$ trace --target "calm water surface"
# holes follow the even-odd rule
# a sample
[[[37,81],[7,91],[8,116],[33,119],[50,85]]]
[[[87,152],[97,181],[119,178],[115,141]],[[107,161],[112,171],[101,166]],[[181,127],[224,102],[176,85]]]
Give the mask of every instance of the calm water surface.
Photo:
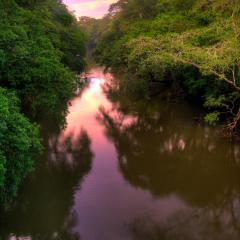
[[[46,151],[38,162],[35,172],[27,179],[20,190],[17,202],[13,208],[1,214],[0,223],[0,239],[15,240],[55,239],[68,240],[148,240],[219,240],[240,239],[240,162],[240,149],[238,144],[231,144],[222,139],[218,132],[193,120],[199,117],[199,111],[183,103],[171,103],[162,100],[148,101],[132,101],[120,95],[112,75],[103,73],[102,68],[91,68],[89,85],[83,92],[72,99],[64,130],[59,130],[57,126],[49,122],[43,130],[43,134]]]

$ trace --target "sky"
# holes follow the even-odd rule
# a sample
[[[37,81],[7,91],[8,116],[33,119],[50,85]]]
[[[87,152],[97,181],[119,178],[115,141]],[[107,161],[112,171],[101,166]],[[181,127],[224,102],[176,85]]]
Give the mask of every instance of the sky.
[[[100,18],[104,16],[107,12],[110,5],[111,4],[117,1],[115,0],[63,0],[64,3],[68,6],[71,11],[74,11],[77,17],[84,16],[88,16],[96,18]]]

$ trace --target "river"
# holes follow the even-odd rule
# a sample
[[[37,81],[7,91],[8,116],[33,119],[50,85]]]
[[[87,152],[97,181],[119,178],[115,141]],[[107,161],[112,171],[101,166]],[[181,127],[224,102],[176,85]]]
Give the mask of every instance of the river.
[[[66,127],[62,130],[55,130],[56,126],[49,123],[43,134],[45,150],[34,171],[25,181],[19,192],[17,202],[14,207],[1,214],[0,235],[5,240],[48,240],[52,239],[71,240],[197,240],[223,240],[240,239],[240,146],[236,143],[231,143],[222,138],[218,128],[211,128],[195,120],[201,115],[199,110],[185,102],[169,102],[165,100],[143,100],[133,101],[117,93],[118,89],[114,84],[114,77],[109,73],[104,73],[101,67],[93,67],[90,72],[90,81],[84,90],[72,99],[66,121]]]

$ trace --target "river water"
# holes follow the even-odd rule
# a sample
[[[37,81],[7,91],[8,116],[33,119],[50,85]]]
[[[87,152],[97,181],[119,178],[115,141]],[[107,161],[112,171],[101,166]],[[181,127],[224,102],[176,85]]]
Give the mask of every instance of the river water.
[[[90,81],[88,86],[71,100],[64,130],[60,130],[53,124],[48,123],[43,133],[45,151],[32,175],[27,178],[20,190],[17,202],[14,207],[1,214],[0,231],[0,239],[15,240],[48,240],[52,239],[71,240],[189,240],[223,240],[240,239],[240,211],[239,207],[240,191],[240,149],[238,144],[230,143],[221,137],[218,129],[210,128],[196,121],[200,115],[199,110],[183,102],[169,102],[165,100],[142,100],[134,101],[118,93],[118,88],[112,75],[108,73],[103,73],[103,68],[93,67],[89,73]]]

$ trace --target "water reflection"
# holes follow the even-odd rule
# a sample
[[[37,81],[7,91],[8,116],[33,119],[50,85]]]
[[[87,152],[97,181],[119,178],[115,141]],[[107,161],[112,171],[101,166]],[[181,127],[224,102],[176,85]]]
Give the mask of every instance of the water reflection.
[[[36,240],[52,239],[63,240],[144,240],[201,240],[227,240],[240,238],[240,194],[240,149],[238,143],[229,143],[220,137],[218,130],[207,127],[193,119],[199,119],[200,111],[184,102],[173,103],[161,100],[134,100],[123,94],[116,79],[109,73],[104,74],[102,68],[93,68],[89,75],[90,81],[84,92],[76,94],[69,105],[65,129],[48,121],[42,128],[44,143],[46,150],[44,155],[40,160],[35,172],[27,180],[21,191],[15,207],[11,210],[1,214],[0,235],[7,240],[23,239]]]
[[[106,136],[113,142],[118,154],[119,169],[124,177],[132,186],[149,191],[157,199],[174,195],[184,200],[188,210],[177,210],[171,217],[167,218],[161,223],[156,223],[149,219],[135,219],[130,225],[133,239],[240,239],[240,214],[239,209],[240,193],[239,144],[230,144],[220,137],[218,131],[193,121],[194,117],[194,110],[179,103],[141,101],[128,103],[127,99],[115,94],[119,92],[110,85],[106,85],[105,92],[114,103],[112,109],[99,108],[98,120],[105,128]]]
[[[215,131],[205,127],[185,123],[183,118],[179,117],[172,106],[161,106],[161,114],[146,114],[146,107],[145,105],[131,121],[125,121],[125,114],[124,114],[113,109],[110,111],[100,107],[98,119],[105,126],[107,137],[113,141],[118,153],[119,167],[125,179],[134,186],[149,190],[156,197],[166,196],[172,193],[178,194],[190,204],[195,205],[205,205],[217,201],[229,189],[239,190],[239,170],[237,145],[230,146],[226,148],[224,142]]]
[[[129,230],[131,233],[131,239],[135,240],[142,240],[149,239],[147,240],[164,239],[162,240],[181,239],[190,240],[207,239],[226,240],[228,239],[235,240],[239,239],[240,234],[239,207],[231,208],[234,206],[222,206],[221,210],[213,208],[199,209],[190,209],[182,211],[177,211],[173,216],[169,218],[164,222],[160,223],[148,218],[136,219],[133,222],[129,224]],[[237,204],[239,205],[239,201]]]
[[[85,175],[90,171],[92,162],[93,154],[91,150],[91,142],[87,132],[83,128],[73,137],[67,133],[69,126],[62,130],[57,126],[50,127],[49,123],[46,133],[43,125],[42,128],[44,139],[45,151],[43,155],[39,160],[34,173],[26,180],[25,184],[21,190],[15,206],[7,212],[2,212],[0,219],[0,235],[3,239],[12,240],[18,239],[41,240],[47,239],[76,240],[80,239],[80,234],[70,230],[78,223],[78,217],[72,208],[75,191],[80,189]]]
[[[98,118],[105,128],[107,137],[113,142],[117,150],[120,169],[124,176],[132,185],[146,189],[156,196],[164,196],[172,193],[176,193],[193,205],[204,205],[217,200],[219,195],[222,196],[227,189],[233,188],[238,190],[239,186],[239,144],[228,144],[225,139],[221,139],[219,132],[206,126],[203,126],[193,121],[194,117],[194,110],[180,103],[154,102],[131,102],[131,105],[126,103],[126,98],[119,97],[111,109],[100,108]],[[115,99],[110,94],[108,98]]]

